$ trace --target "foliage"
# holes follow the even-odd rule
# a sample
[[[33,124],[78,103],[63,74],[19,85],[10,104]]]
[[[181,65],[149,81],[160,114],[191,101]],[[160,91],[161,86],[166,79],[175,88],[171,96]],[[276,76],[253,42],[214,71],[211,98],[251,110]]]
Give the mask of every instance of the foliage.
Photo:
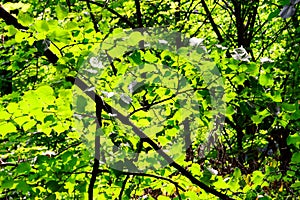
[[[242,1],[238,0],[148,1],[93,1],[85,0],[47,1],[2,1],[0,8],[1,51],[0,60],[0,85],[1,89],[0,124],[0,197],[4,199],[26,198],[31,199],[224,199],[284,199],[300,197],[300,152],[300,94],[299,3],[291,0]],[[145,48],[129,50],[106,41],[123,42],[110,39],[131,29],[145,27],[166,27],[169,32],[176,31],[193,40],[178,42],[178,37],[158,38],[162,45],[167,41],[173,41],[179,53],[175,54],[169,49],[149,49]],[[117,169],[103,162],[103,158],[124,161],[127,167],[126,156],[139,152],[150,156],[135,172]],[[226,110],[217,116],[226,121],[217,128],[219,134],[210,148],[203,149],[207,132],[216,126],[213,113],[214,103],[211,95],[214,89],[219,96],[218,105],[226,104]],[[191,142],[186,149],[180,139],[180,130],[185,128],[184,119],[193,115]],[[146,142],[140,141],[139,130],[135,132],[119,118],[112,117],[117,113],[131,113],[130,120],[147,134]],[[167,148],[174,155],[168,165],[141,172],[148,163],[166,162],[165,157],[156,150],[161,147]],[[211,85],[207,83],[205,73],[220,70],[223,79]],[[93,152],[98,137],[103,137],[101,145],[105,142],[107,155],[97,155],[97,151]],[[131,31],[128,43],[134,46],[142,45],[143,36]],[[99,46],[108,60],[102,63],[97,60],[89,61]],[[207,61],[198,68],[190,60],[204,54]],[[133,90],[131,97],[115,95],[129,89],[123,82],[130,83]],[[74,77],[81,77],[81,75],[94,77],[79,86]],[[142,74],[148,74],[147,82],[141,77],[128,76],[129,71],[135,75],[137,70]],[[102,133],[95,136],[94,131],[98,126],[95,119],[103,126]],[[193,94],[199,107],[195,108],[187,99]],[[186,54],[188,48],[180,48],[181,44],[195,49],[196,54]],[[160,104],[160,112],[149,114],[155,104]],[[94,70],[83,71],[82,66],[86,66],[90,62]],[[156,113],[166,121],[155,124]],[[183,110],[181,105],[190,105],[192,113]],[[94,76],[102,70],[102,65],[110,66],[99,76]],[[125,155],[117,154],[115,146],[122,149]],[[108,104],[99,108],[99,98]],[[180,52],[184,55],[190,55],[189,59],[180,56]],[[219,91],[220,82],[224,86],[223,91]],[[183,80],[180,86],[175,80]],[[160,85],[161,81],[169,85]],[[195,116],[195,110],[201,114]],[[143,87],[138,87],[141,82]]]

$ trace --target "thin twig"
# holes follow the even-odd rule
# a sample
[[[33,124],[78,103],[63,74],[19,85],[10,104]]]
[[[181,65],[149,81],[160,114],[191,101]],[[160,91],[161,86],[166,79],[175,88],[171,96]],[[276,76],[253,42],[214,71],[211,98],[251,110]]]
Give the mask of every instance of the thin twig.
[[[119,194],[119,200],[120,200],[124,199],[122,198],[124,190],[125,190],[126,184],[130,176],[128,174],[125,178],[125,180],[123,181],[121,190]]]
[[[128,175],[141,176],[152,177],[158,179],[165,180],[171,183],[175,186],[179,188],[181,190],[185,192],[186,190],[176,182],[169,178],[164,177],[152,174],[143,173],[127,172],[121,172],[124,174]]]
[[[100,32],[99,28],[98,27],[98,23],[97,23],[94,15],[91,8],[90,1],[91,0],[86,0],[86,3],[90,13],[91,18],[94,28],[94,29],[96,32]]]

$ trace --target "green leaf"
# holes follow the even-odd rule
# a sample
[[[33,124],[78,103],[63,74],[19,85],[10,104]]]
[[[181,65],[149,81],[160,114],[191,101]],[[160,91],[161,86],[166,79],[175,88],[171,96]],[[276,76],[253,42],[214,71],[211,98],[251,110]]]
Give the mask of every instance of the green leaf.
[[[58,4],[55,8],[55,9],[57,16],[58,19],[61,20],[65,19],[68,15],[68,9],[64,6],[60,4]]]
[[[270,13],[267,20],[270,21],[274,18],[277,17],[279,17],[280,10],[278,9],[276,9],[276,10]]]
[[[36,121],[35,120],[31,120],[29,121],[23,125],[23,127],[24,131],[28,131],[29,130],[36,125]]]
[[[22,162],[24,163],[20,163],[17,168],[17,170],[16,168],[17,173],[28,173],[30,171],[31,167],[29,163],[27,162]]]
[[[4,28],[7,30],[7,36],[11,37],[11,36],[15,35],[18,31],[14,26],[10,25]]]
[[[290,2],[290,0],[280,0],[278,1],[279,5],[280,5],[284,6],[289,4]]]
[[[291,112],[292,113],[296,111],[296,105],[295,104],[283,103],[282,104],[282,109],[287,112]]]
[[[234,82],[239,85],[243,85],[243,84],[246,79],[246,75],[244,74],[239,74],[241,75],[237,75],[231,80]]]
[[[259,78],[259,83],[263,86],[271,86],[275,83],[274,82],[273,78],[271,74],[261,74]]]
[[[3,6],[6,10],[11,11],[9,10],[14,10],[21,9],[22,12],[25,12],[30,8],[31,4],[27,3],[18,2],[16,3],[8,2],[3,5]]]
[[[57,181],[52,180],[46,183],[46,187],[51,191],[54,192],[58,191],[61,186],[59,185]]]
[[[251,115],[251,120],[256,124],[260,124],[262,122],[263,118],[258,115],[253,115],[252,117]]]
[[[6,120],[10,119],[11,116],[12,115],[7,112],[5,111],[0,111],[0,122],[2,120]]]
[[[3,137],[8,133],[17,132],[17,130],[14,124],[10,122],[6,123],[4,123],[0,124],[0,133]]]
[[[143,69],[140,70],[140,73],[147,72],[153,72],[157,70],[157,66],[156,68],[155,64],[153,64],[145,63]]]
[[[154,125],[148,128],[143,129],[144,133],[149,137],[150,137],[163,130],[163,127],[162,127],[158,125]]]
[[[45,199],[46,200],[56,200],[57,198],[56,199],[56,194],[52,194]]]
[[[170,200],[172,198],[165,196],[162,195],[158,196],[157,200]]]
[[[235,112],[234,108],[232,107],[234,106],[229,105],[231,106],[227,106],[226,109],[226,114],[229,115],[233,115]]]
[[[163,146],[164,146],[169,142],[171,142],[164,136],[159,136],[158,139],[159,143]]]
[[[24,38],[26,38],[30,35],[29,34],[21,31],[17,31],[17,33],[15,35],[15,41],[18,43],[20,43],[24,41]]]
[[[240,179],[242,175],[241,170],[239,168],[235,168],[234,171],[233,176],[238,179]]]
[[[48,86],[50,85],[45,85],[40,87],[35,91],[38,97],[38,101],[41,101],[41,104],[45,106],[47,106],[54,103],[56,98],[52,95],[54,95],[54,91],[53,91],[52,87]]]
[[[222,177],[219,176],[217,177],[218,181],[212,184],[218,189],[224,189],[229,188],[229,185],[224,181]]]
[[[65,25],[65,29],[69,30],[73,30],[78,29],[78,24],[77,23],[72,21],[68,21]]]
[[[53,130],[59,134],[67,130],[69,128],[62,125],[64,124],[60,123],[56,124],[58,125],[53,126]]]
[[[252,177],[252,181],[254,185],[253,187],[255,188],[256,186],[262,184],[264,177],[263,173],[260,171],[254,171],[252,175],[253,175]]]
[[[42,125],[38,124],[37,126],[37,130],[38,132],[42,132],[46,134],[46,136],[50,136],[52,130],[53,129],[49,127],[49,123],[47,123]]]
[[[129,59],[131,62],[132,63],[139,65],[141,65],[143,63],[141,57],[142,57],[142,53],[140,51],[136,51],[132,53],[129,57]]]
[[[144,118],[141,119],[140,118],[136,124],[137,126],[141,127],[145,127],[150,125],[150,124],[149,120],[148,120]]]
[[[28,192],[31,188],[25,181],[20,181],[16,188],[17,190],[22,192],[23,194]]]
[[[20,12],[18,15],[18,22],[24,26],[28,26],[34,22],[34,20],[30,15],[26,13]]]
[[[177,135],[178,134],[178,130],[176,128],[173,128],[165,130],[165,135],[168,136],[173,137]]]
[[[47,21],[43,20],[38,20],[36,21],[34,26],[36,31],[39,32],[47,32],[49,31],[49,27]]]
[[[291,159],[291,163],[300,163],[300,152],[295,152],[292,157]]]
[[[87,105],[87,100],[84,96],[80,95],[77,96],[76,105],[76,111],[80,113],[81,113],[85,112],[85,108]]]
[[[259,67],[256,63],[252,63],[248,65],[247,64],[246,72],[250,73],[252,76],[256,76],[259,72]]]
[[[300,110],[298,110],[294,112],[291,117],[292,120],[296,120],[300,119]]]
[[[144,56],[145,61],[152,63],[156,61],[157,61],[157,57],[155,56],[151,53],[149,52],[151,51],[147,51],[144,55]]]
[[[22,117],[15,118],[14,121],[20,126],[21,126],[26,122],[30,121],[31,120],[29,116],[20,116]]]
[[[4,188],[9,188],[13,187],[14,181],[11,177],[9,177],[5,178],[2,182],[1,187]]]
[[[40,96],[44,96],[53,95],[53,91],[54,92],[51,86],[47,85],[46,85],[39,87],[36,91]]]
[[[199,196],[198,192],[192,191],[187,191],[183,194],[187,197],[186,199],[196,200],[201,199],[203,198],[199,198]]]
[[[49,39],[52,41],[62,42],[68,44],[70,40],[71,36],[70,37],[70,32],[66,30],[62,29],[58,27],[56,29],[49,34]]]
[[[264,110],[258,112],[259,115],[263,118],[264,118],[270,115],[270,111],[269,113],[268,109],[264,109]]]
[[[193,163],[189,169],[193,175],[201,175],[202,173],[202,171],[200,165],[197,163]]]
[[[297,181],[290,186],[293,188],[298,188],[299,191],[300,185],[300,181]]]
[[[138,46],[140,41],[144,39],[144,38],[140,32],[136,31],[135,31],[131,33],[130,34],[127,40],[126,39],[126,44],[134,46]]]
[[[29,37],[28,39],[27,37],[28,44],[31,46],[34,44],[35,40],[33,37]]]
[[[289,136],[286,141],[288,145],[291,145],[292,144],[299,148],[300,142],[300,137],[299,133],[295,133],[294,135],[289,135]]]
[[[268,93],[266,93],[266,96],[272,99],[272,101],[277,102],[282,102],[281,93],[280,91],[275,91],[274,94]]]
[[[122,56],[127,50],[127,48],[123,46],[117,46],[108,51],[108,54],[113,58],[118,58]]]

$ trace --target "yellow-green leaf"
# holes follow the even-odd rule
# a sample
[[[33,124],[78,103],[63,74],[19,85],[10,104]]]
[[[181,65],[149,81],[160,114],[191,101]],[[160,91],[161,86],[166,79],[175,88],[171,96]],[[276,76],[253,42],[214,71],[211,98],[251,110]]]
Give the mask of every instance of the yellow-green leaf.
[[[14,124],[10,122],[6,123],[4,123],[0,124],[0,132],[3,138],[6,134],[10,133],[18,131],[17,130]]]
[[[67,18],[68,12],[67,8],[60,4],[59,4],[55,7],[56,15],[57,13],[57,17],[59,20],[63,20],[66,16]]]

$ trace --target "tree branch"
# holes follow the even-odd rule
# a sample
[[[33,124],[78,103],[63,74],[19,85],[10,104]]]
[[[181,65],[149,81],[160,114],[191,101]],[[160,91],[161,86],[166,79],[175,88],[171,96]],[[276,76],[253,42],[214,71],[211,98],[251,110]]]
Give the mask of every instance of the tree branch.
[[[0,167],[13,166],[17,167],[15,166],[17,166],[17,163],[7,162],[3,162],[0,157]]]
[[[125,190],[126,184],[129,178],[129,175],[127,175],[124,181],[123,181],[121,190],[119,194],[119,200],[120,200],[124,199],[122,198],[124,190]]]
[[[0,5],[0,18],[2,18],[5,22],[5,23],[9,25],[13,25],[15,28],[19,29],[28,30],[28,27],[26,27],[18,23],[17,19],[9,13],[3,8],[1,4]],[[47,57],[48,61],[51,63],[55,64],[58,60],[58,59],[57,55],[52,52],[48,47],[43,53],[44,56]]]
[[[105,51],[107,57],[112,68],[112,70],[115,76],[117,75],[117,70],[113,62],[113,60],[111,56],[106,52],[108,51]]]
[[[16,28],[19,29],[28,30],[28,27],[26,27],[22,25],[19,23],[18,22],[16,18],[9,13],[3,8],[1,4],[0,5],[0,18],[1,18],[7,23],[5,24],[12,25]]]
[[[140,4],[139,0],[135,0],[136,10],[137,17],[138,27],[141,28],[143,27],[142,16],[141,11]]]
[[[90,1],[91,0],[86,0],[86,3],[89,10],[90,14],[93,24],[94,28],[96,32],[100,32],[99,28],[98,27],[98,23],[97,23],[94,15],[91,8]]]
[[[88,191],[89,199],[89,200],[93,200],[93,192],[94,186],[97,176],[99,168],[100,154],[100,135],[98,134],[98,130],[100,130],[102,123],[101,117],[103,106],[102,100],[98,98],[102,98],[99,96],[95,96],[96,108],[96,113],[97,121],[96,126],[95,145],[95,155],[92,173],[92,177],[91,177]]]
[[[218,27],[214,21],[212,17],[211,13],[208,8],[206,3],[205,0],[201,0],[202,5],[204,9],[207,14],[209,20],[211,24],[213,29],[217,36],[220,43],[223,43],[224,41],[224,40],[218,28]]]

